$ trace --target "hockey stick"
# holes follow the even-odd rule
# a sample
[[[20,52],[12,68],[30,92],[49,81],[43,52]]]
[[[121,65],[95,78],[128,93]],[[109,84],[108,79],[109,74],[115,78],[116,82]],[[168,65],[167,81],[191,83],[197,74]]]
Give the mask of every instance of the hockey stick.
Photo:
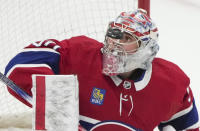
[[[24,91],[20,88],[11,80],[4,75],[0,72],[0,80],[4,83],[12,90],[20,96],[26,101],[31,104],[32,104],[32,97],[30,96]]]

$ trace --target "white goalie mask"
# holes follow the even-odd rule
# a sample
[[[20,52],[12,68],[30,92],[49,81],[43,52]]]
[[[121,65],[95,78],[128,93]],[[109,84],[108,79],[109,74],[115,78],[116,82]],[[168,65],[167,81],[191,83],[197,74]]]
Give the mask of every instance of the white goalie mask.
[[[153,60],[159,49],[159,47],[157,43],[158,34],[156,26],[154,24],[151,20],[147,15],[145,11],[141,9],[137,9],[136,11],[130,12],[123,12],[118,16],[116,20],[110,23],[107,31],[104,43],[104,47],[102,48],[103,58],[103,73],[110,76],[117,75],[121,73],[129,72],[138,68],[142,69],[146,69],[145,70],[149,68]]]

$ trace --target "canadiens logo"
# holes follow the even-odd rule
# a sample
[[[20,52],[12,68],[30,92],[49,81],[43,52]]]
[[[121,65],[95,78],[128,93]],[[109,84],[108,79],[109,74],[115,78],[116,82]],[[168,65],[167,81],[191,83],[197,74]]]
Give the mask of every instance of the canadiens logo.
[[[102,105],[103,103],[106,91],[104,89],[96,88],[97,87],[93,88],[93,89],[90,101],[92,104]]]
[[[116,121],[107,121],[105,122],[101,122],[97,124],[88,131],[143,131],[139,129],[137,129],[131,126],[124,123],[123,123]]]

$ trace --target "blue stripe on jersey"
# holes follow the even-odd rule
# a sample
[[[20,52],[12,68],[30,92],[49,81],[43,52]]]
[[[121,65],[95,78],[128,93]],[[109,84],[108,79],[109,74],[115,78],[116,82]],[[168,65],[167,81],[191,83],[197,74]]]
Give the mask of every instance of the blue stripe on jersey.
[[[128,128],[133,129],[135,130],[133,131],[143,131],[141,129],[137,129],[130,125],[122,122],[121,121],[113,120],[110,121],[110,120],[98,122],[99,123],[94,124],[87,122],[86,122],[82,120],[79,121],[79,122],[81,126],[87,130],[88,131],[95,127],[96,126],[100,126],[98,125],[103,126],[109,124],[111,121],[112,125],[116,126],[114,125],[121,125],[121,127],[125,127],[124,130],[126,127],[126,131]]]
[[[82,120],[79,121],[79,122],[81,126],[87,130],[88,131],[94,126],[94,124],[87,122],[86,122]]]
[[[59,72],[59,61],[60,55],[56,53],[45,51],[31,51],[27,52],[22,52],[17,55],[10,61],[6,67],[5,72],[6,75],[10,69],[17,64],[45,64],[49,65],[55,74],[58,74]]]
[[[142,80],[143,80],[144,76],[145,76],[146,70],[140,70],[141,72],[139,73],[141,73],[139,77],[134,80],[134,82],[138,82]]]
[[[161,131],[162,131],[162,128],[168,125],[174,126],[173,127],[177,130],[183,130],[193,125],[198,122],[199,118],[198,117],[197,109],[196,108],[194,100],[193,103],[193,107],[191,111],[186,114],[175,119],[166,123],[162,123],[158,126]]]

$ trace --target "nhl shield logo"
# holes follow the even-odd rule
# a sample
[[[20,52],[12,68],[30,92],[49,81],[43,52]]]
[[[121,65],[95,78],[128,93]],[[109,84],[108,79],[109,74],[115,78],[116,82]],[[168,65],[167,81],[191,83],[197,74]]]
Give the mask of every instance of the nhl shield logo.
[[[131,87],[131,82],[127,81],[124,81],[123,86],[125,89],[130,89]]]

